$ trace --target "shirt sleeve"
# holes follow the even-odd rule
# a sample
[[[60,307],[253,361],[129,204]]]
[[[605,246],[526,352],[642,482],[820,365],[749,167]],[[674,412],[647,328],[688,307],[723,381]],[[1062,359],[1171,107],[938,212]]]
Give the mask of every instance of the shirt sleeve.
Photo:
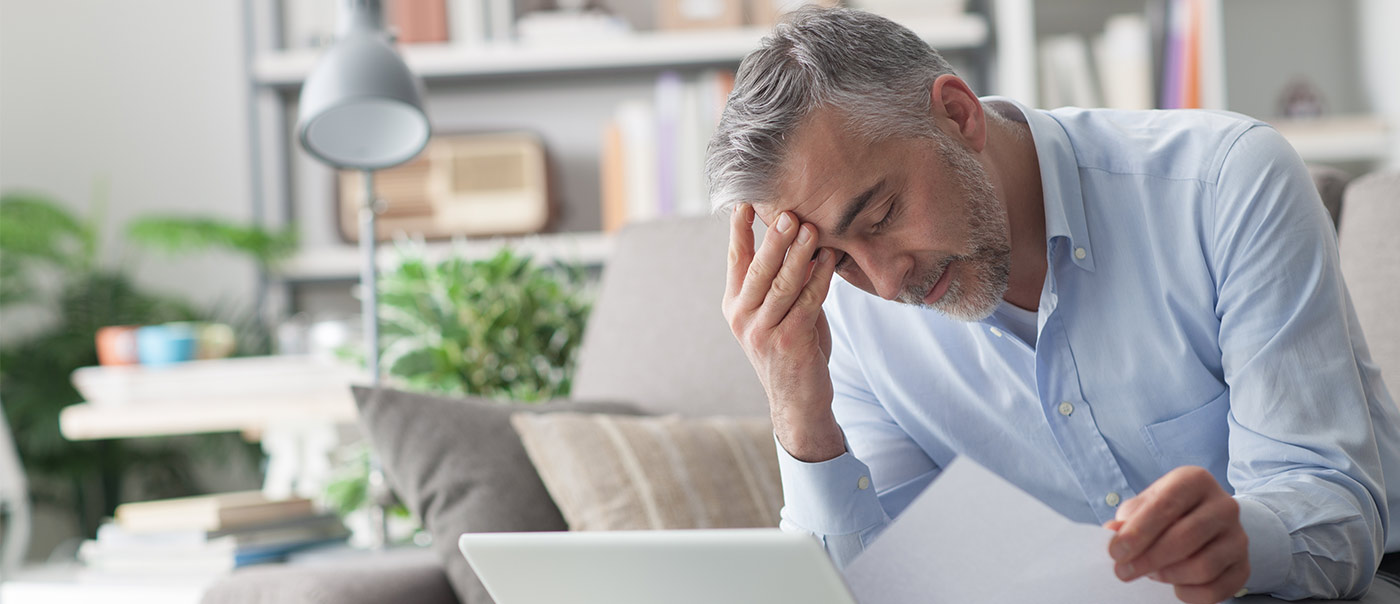
[[[829,366],[834,388],[833,411],[846,439],[847,453],[830,460],[810,464],[794,458],[776,441],[785,504],[780,514],[780,526],[785,530],[817,536],[838,567],[844,567],[869,545],[897,513],[935,477],[939,468],[907,433],[892,419],[871,390],[858,361],[856,348],[836,307],[839,292],[833,291],[827,302],[827,317],[832,330],[833,350]]]
[[[1241,520],[1250,541],[1251,576],[1246,586],[1252,593],[1270,593],[1286,599],[1356,597],[1367,591],[1383,549],[1388,521],[1380,458],[1368,404],[1368,393],[1352,337],[1350,302],[1341,277],[1335,233],[1305,166],[1279,133],[1263,125],[1245,131],[1225,154],[1216,183],[1211,232],[1223,370],[1230,391],[1228,479],[1241,506]]]

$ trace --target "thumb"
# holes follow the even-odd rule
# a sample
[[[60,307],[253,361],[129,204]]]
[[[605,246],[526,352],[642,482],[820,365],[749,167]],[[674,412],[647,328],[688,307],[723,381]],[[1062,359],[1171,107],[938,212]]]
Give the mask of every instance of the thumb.
[[[1115,518],[1114,522],[1122,522],[1126,521],[1132,517],[1140,506],[1140,497],[1134,497],[1122,503],[1118,506],[1115,514]]]

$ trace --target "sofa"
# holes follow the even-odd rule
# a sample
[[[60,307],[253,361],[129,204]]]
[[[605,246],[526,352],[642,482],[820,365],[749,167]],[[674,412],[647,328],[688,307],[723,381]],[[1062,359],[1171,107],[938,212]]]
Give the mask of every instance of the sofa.
[[[584,338],[571,397],[586,408],[589,401],[631,405],[629,413],[766,418],[766,399],[761,386],[721,316],[719,303],[724,285],[728,224],[720,217],[670,219],[628,227],[618,234]],[[285,604],[413,602],[427,604],[479,604],[490,600],[475,592],[462,598],[463,588],[449,583],[450,564],[462,564],[452,543],[438,543],[436,552],[412,549],[380,553],[334,564],[255,567],[238,571],[210,587],[204,604],[245,603]],[[1313,176],[1338,227],[1343,269],[1374,358],[1396,390],[1400,377],[1400,319],[1393,312],[1400,294],[1400,172],[1378,172],[1351,181],[1335,170],[1315,169]]]

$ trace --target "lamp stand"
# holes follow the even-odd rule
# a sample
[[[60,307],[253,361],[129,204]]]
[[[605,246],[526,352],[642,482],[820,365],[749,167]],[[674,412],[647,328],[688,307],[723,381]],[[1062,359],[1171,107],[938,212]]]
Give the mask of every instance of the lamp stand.
[[[359,244],[362,255],[361,278],[361,290],[362,324],[367,365],[371,378],[371,385],[376,388],[381,384],[377,311],[377,268],[376,261],[377,235],[376,231],[377,203],[374,191],[372,170],[362,170],[365,192],[364,202],[359,212]]]
[[[379,340],[379,329],[377,317],[377,272],[376,255],[377,239],[376,222],[378,210],[373,183],[373,170],[362,170],[364,185],[364,202],[359,212],[359,243],[362,254],[361,279],[361,295],[362,321],[367,367],[370,373],[372,387],[379,389],[381,382]],[[388,547],[388,506],[392,505],[392,491],[388,486],[379,457],[371,451],[367,489],[369,522],[372,528],[372,549],[382,550]]]

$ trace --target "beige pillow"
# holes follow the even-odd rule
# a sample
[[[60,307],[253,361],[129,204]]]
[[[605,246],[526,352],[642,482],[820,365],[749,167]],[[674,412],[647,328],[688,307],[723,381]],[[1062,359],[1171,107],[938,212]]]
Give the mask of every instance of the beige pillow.
[[[515,414],[511,420],[540,476],[571,530],[734,528],[777,526],[783,496],[771,425],[766,418],[716,417],[712,418],[652,417],[628,417],[564,412],[549,414]]]

